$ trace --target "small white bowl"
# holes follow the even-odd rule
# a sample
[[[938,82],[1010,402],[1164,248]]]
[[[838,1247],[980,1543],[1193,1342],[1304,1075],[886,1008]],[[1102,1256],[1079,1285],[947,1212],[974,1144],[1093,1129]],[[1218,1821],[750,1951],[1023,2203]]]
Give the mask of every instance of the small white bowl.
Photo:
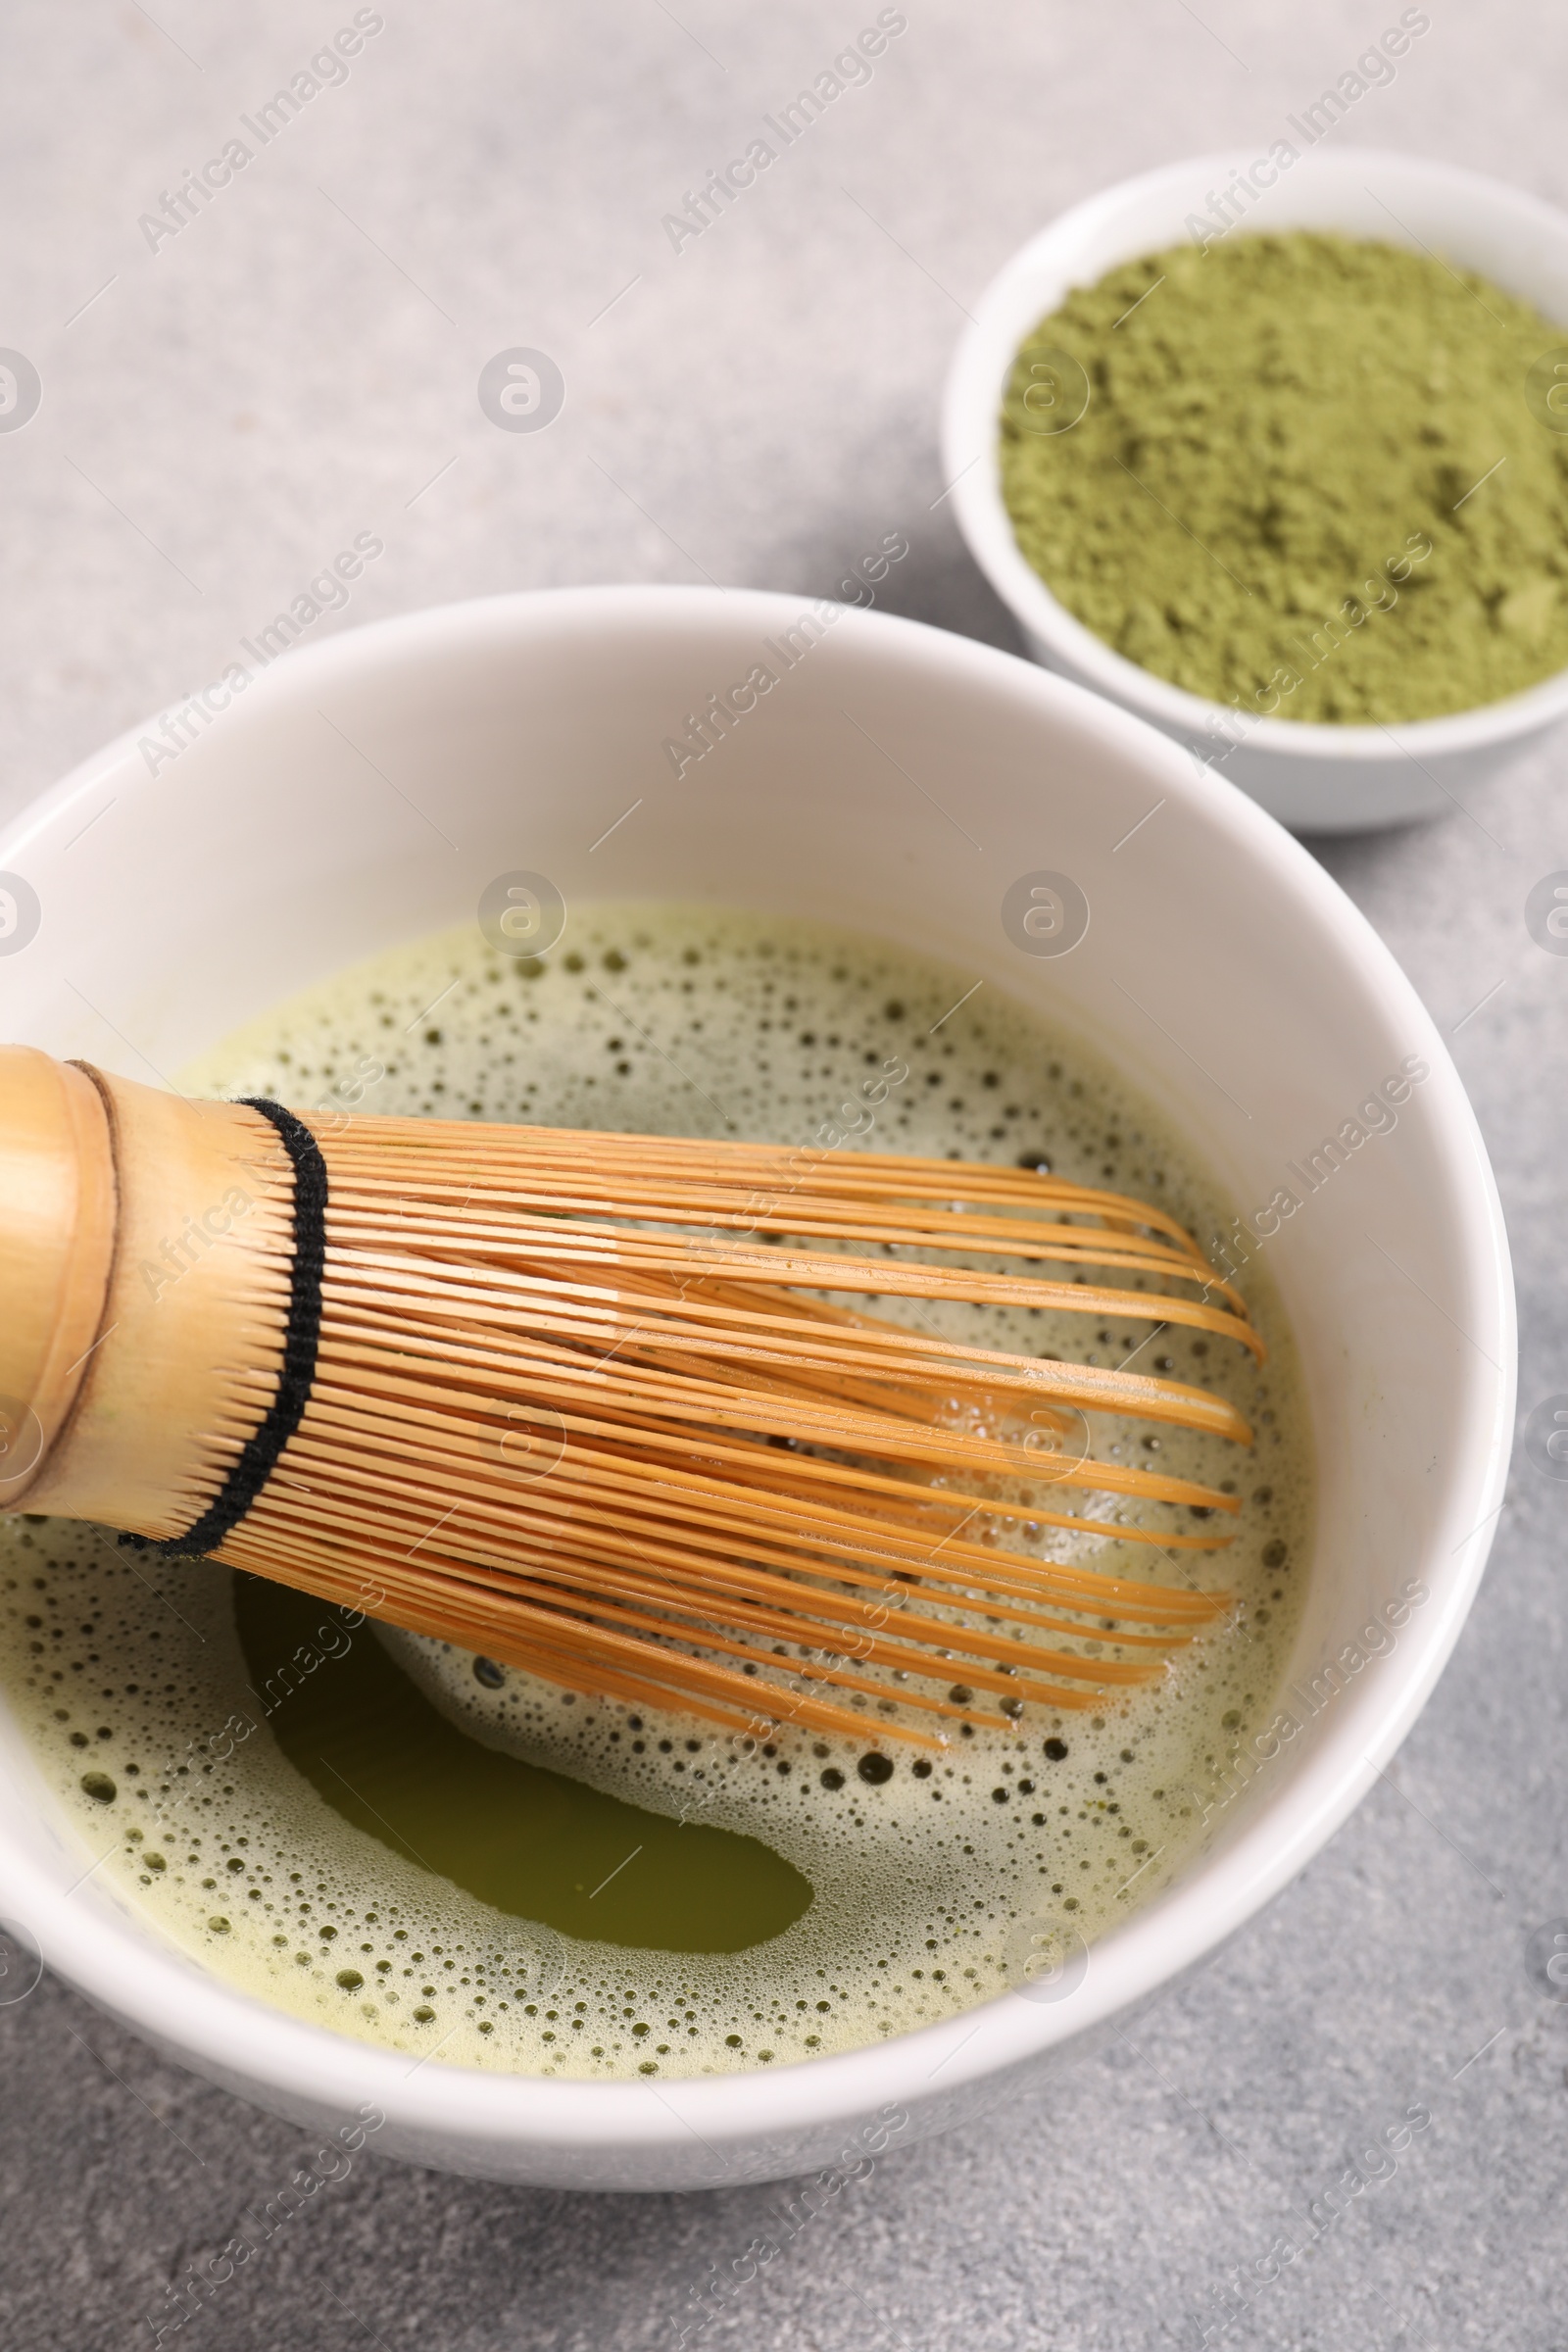
[[[948,2022],[802,2065],[659,2084],[541,2080],[408,2059],[262,2004],[173,1947],[114,1883],[47,1788],[19,1724],[0,1701],[0,1906],[64,1977],[187,2066],[276,2112],[331,2131],[371,2101],[387,2119],[373,2145],[418,2163],[500,2179],[616,2189],[730,2185],[833,2165],[976,2116],[1206,1956],[1296,1875],[1339,1827],[1411,1726],[1466,1617],[1500,1504],[1513,1432],[1514,1311],[1502,1216],[1475,1119],[1438,1031],[1385,946],[1301,846],[1150,726],[1027,662],[907,620],[762,593],[625,587],[499,597],[354,629],[274,662],[173,758],[149,720],[59,784],[0,834],[0,883],[30,915],[5,954],[5,1036],[144,1078],[180,1064],[272,1004],[365,956],[475,915],[492,878],[522,867],[551,876],[573,910],[592,898],[701,900],[838,923],[924,950],[1084,1040],[1147,1092],[1253,1222],[1298,1343],[1318,1468],[1317,1544],[1290,1673],[1297,1729],[1259,1740],[1247,1770],[1213,1790],[1205,1839],[1173,1886],[1098,1943],[1055,1999],[1008,1992]],[[1093,916],[1071,953],[1030,953],[1004,924],[1004,895],[1044,868],[1073,877]],[[1320,1186],[1299,1170],[1411,1056],[1429,1072]],[[696,710],[765,664],[778,680],[699,759],[669,755]],[[1276,1197],[1293,1185],[1302,1205],[1282,1222]]]
[[[1117,265],[1199,237],[1189,222],[1196,214],[1217,220],[1210,198],[1259,162],[1258,154],[1239,151],[1192,159],[1118,183],[1067,211],[1017,253],[988,286],[954,357],[944,401],[943,465],[960,528],[979,566],[1011,610],[1034,659],[1125,705],[1180,740],[1297,832],[1369,830],[1444,813],[1468,785],[1499,769],[1568,710],[1568,669],[1504,700],[1446,717],[1382,726],[1310,723],[1246,714],[1168,683],[1114,651],[1060,605],[1018,548],[1001,493],[998,419],[1020,342],[1077,287],[1091,286]],[[1483,273],[1568,329],[1568,215],[1503,183],[1442,163],[1343,145],[1307,148],[1239,218],[1233,236],[1311,227],[1431,252]],[[1244,714],[1243,740],[1229,748]]]

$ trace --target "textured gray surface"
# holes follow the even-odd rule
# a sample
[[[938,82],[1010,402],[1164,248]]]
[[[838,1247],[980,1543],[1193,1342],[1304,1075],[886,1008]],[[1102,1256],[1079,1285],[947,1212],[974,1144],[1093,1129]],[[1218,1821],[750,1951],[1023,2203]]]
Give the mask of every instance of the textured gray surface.
[[[677,257],[660,220],[876,11],[646,0],[385,8],[385,30],[178,238],[150,253],[136,220],[353,16],[352,6],[239,8],[13,0],[0,120],[5,262],[0,335],[42,371],[45,405],[24,432],[0,436],[7,549],[0,760],[12,806],[145,710],[209,678],[360,529],[386,539],[341,622],[512,586],[644,577],[832,590],[841,564],[895,528],[912,542],[892,582],[899,609],[1009,645],[1009,626],[968,565],[939,496],[933,407],[963,304],[1017,242],[1064,203],[1132,170],[1233,141],[1260,148],[1399,12],[1322,0],[1310,17],[1250,0],[1121,0],[1116,9],[908,0],[908,30],[769,176]],[[1293,1889],[1205,1973],[1062,2084],[999,2109],[985,2126],[887,2159],[801,2235],[699,2340],[715,2347],[1195,2347],[1235,2265],[1252,2280],[1225,2340],[1236,2346],[1558,2348],[1564,2340],[1558,2249],[1568,2154],[1568,2017],[1526,1972],[1525,1937],[1568,1905],[1563,1821],[1565,1489],[1520,1465],[1482,1599],[1440,1691],[1385,1784]],[[460,2183],[365,2155],[171,2341],[217,2347],[640,2347],[674,2343],[691,2287],[743,2252],[782,2191],[595,2199]],[[49,1983],[0,2018],[5,2341],[89,2352],[148,2340],[165,2282],[278,2188],[307,2151],[298,2134],[192,2082]],[[1568,1383],[1562,1192],[1566,962],[1541,954],[1521,922],[1530,883],[1568,860],[1558,741],[1443,825],[1322,852],[1404,961],[1452,1043],[1493,1150],[1522,1278],[1524,1409]],[[1567,197],[1558,110],[1568,26],[1516,1],[1462,13],[1444,0],[1393,87],[1370,92],[1336,136],[1437,154]],[[544,347],[565,373],[567,408],[547,433],[497,432],[473,396],[482,363],[512,345]],[[1271,2284],[1269,2246],[1308,2235],[1306,2214],[1368,2141],[1417,2104],[1432,2122]]]

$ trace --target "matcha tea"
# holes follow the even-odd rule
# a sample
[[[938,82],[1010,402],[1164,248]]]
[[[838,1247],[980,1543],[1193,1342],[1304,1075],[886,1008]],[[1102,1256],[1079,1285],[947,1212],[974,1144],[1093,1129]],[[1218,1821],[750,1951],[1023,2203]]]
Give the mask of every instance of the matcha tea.
[[[1234,1544],[1215,1553],[1179,1553],[1023,1523],[1005,1543],[1153,1582],[1177,1576],[1232,1595],[1232,1610],[1151,1685],[1096,1714],[1026,1710],[1006,1732],[962,1731],[941,1754],[875,1738],[882,1699],[862,1694],[864,1740],[787,1728],[760,1743],[687,1717],[586,1696],[205,1562],[146,1562],[101,1531],[44,1521],[0,1522],[0,1680],[84,1846],[174,1943],[265,2001],[368,2041],[488,2069],[571,2077],[674,2077],[797,2062],[950,2016],[1019,1981],[1033,1938],[1102,1932],[1171,1881],[1200,1838],[1205,1792],[1271,1708],[1308,1565],[1309,1446],[1289,1338],[1264,1278],[1248,1269],[1248,1303],[1271,1352],[1261,1373],[1237,1344],[1149,1325],[906,1300],[886,1302],[976,1344],[1157,1371],[1227,1396],[1258,1432],[1250,1450],[1172,1428],[1152,1439],[1161,1469],[1214,1483],[1243,1499]],[[272,1013],[184,1074],[191,1092],[271,1095],[295,1105],[818,1144],[1017,1161],[1158,1201],[1205,1240],[1230,1214],[1201,1167],[1107,1071],[989,986],[952,1012],[973,976],[819,926],[635,906],[581,909],[548,959],[503,960],[469,927],[376,960]],[[1148,1425],[1099,1421],[1095,1450],[1147,1459]],[[1077,1492],[1077,1514],[1113,1519],[1121,1498]]]
[[[1321,723],[1393,724],[1465,710],[1528,689],[1568,665],[1568,337],[1525,301],[1436,254],[1297,229],[1210,238],[1120,265],[1037,324],[1018,351],[1001,416],[1001,487],[1020,551],[1069,612],[1113,649],[1170,683],[1256,715]]]

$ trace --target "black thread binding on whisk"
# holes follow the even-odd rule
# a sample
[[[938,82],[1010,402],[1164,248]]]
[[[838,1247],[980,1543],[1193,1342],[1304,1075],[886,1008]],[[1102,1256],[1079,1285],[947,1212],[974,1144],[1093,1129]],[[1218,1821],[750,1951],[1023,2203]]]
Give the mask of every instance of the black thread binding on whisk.
[[[257,1500],[301,1421],[314,1385],[319,1343],[328,1182],[324,1160],[313,1133],[292,1113],[270,1099],[243,1099],[274,1126],[292,1164],[294,1175],[293,1228],[294,1248],[289,1303],[277,1389],[270,1410],[240,1452],[213,1502],[186,1534],[149,1545],[158,1556],[207,1554],[216,1550]]]

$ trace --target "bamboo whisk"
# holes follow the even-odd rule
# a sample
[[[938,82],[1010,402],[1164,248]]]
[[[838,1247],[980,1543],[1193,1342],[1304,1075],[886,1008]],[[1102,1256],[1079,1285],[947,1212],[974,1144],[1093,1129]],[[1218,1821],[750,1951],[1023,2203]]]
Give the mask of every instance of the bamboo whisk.
[[[1224,1610],[1223,1592],[1097,1572],[1006,1546],[1008,1525],[1052,1530],[1058,1550],[1095,1537],[1199,1554],[1229,1540],[1190,1521],[1237,1508],[1231,1494],[1091,1449],[1091,1416],[1113,1415],[1250,1442],[1229,1402],[1169,1379],[973,1347],[937,1329],[943,1300],[1187,1326],[1263,1355],[1242,1300],[1157,1207],[1020,1169],[927,1159],[395,1118],[294,1116],[274,1104],[195,1103],[24,1049],[0,1050],[1,1506],[97,1520],[177,1552],[200,1552],[587,1692],[686,1711],[758,1737],[780,1723],[932,1743],[957,1723],[1002,1725],[1026,1703],[1089,1708],[1149,1678]],[[891,1302],[896,1321],[823,1298]]]

